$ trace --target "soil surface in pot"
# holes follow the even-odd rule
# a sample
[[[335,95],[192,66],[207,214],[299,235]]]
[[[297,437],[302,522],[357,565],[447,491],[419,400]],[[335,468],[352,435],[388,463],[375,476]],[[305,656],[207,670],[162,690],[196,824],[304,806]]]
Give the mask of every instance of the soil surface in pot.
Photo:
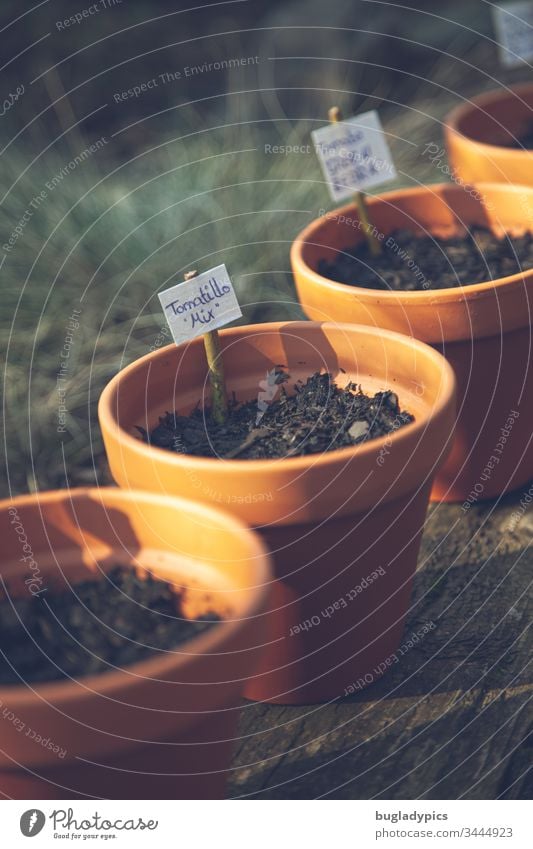
[[[0,684],[19,684],[25,682],[41,682],[100,673],[123,667],[146,658],[157,651],[168,651],[214,625],[221,618],[211,613],[196,621],[183,618],[181,593],[168,583],[148,575],[140,579],[132,570],[117,566],[107,574],[107,579],[86,581],[74,584],[71,591],[54,593],[52,589],[32,598],[5,598],[0,601]]]
[[[149,435],[142,431],[143,438],[153,445],[183,454],[226,459],[273,459],[321,453],[358,444],[367,440],[386,435],[414,420],[413,415],[400,409],[398,396],[392,391],[379,392],[372,397],[364,394],[356,384],[350,383],[343,389],[336,384],[330,374],[317,372],[304,383],[299,380],[294,386],[294,393],[288,394],[284,388],[289,378],[282,366],[278,366],[269,374],[270,402],[263,402],[266,409],[260,413],[257,400],[240,404],[235,399],[230,406],[226,423],[220,426],[213,420],[209,409],[197,409],[189,416],[182,416],[177,413],[167,413]]]
[[[515,274],[533,267],[533,233],[513,238],[506,236],[499,238],[486,228],[472,227],[469,232],[446,239],[430,236],[418,236],[407,230],[396,230],[382,240],[382,254],[376,257],[371,254],[366,242],[339,252],[332,262],[321,258],[317,270],[322,276],[337,282],[377,290],[407,291],[444,289],[470,285]]]

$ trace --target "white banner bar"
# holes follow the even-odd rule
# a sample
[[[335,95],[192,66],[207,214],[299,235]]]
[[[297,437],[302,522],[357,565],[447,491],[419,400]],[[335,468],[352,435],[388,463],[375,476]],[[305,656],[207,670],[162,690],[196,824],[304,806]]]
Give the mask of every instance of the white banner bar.
[[[61,846],[70,841],[82,845],[137,847],[178,847],[226,849],[266,849],[294,847],[309,849],[324,849],[335,845],[349,849],[367,849],[371,846],[422,849],[426,847],[509,847],[523,849],[531,846],[531,830],[528,824],[528,803],[519,801],[379,801],[369,800],[321,801],[273,800],[211,801],[3,801],[0,807],[1,844],[7,848],[28,846],[28,839],[35,836],[35,847]]]

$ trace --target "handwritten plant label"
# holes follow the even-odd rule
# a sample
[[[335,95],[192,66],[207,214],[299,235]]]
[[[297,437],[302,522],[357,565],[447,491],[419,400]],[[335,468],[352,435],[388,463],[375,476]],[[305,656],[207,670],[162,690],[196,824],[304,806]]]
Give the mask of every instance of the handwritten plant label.
[[[516,67],[533,60],[533,4],[528,0],[520,1],[493,6],[493,12],[494,22],[499,49],[500,61],[504,67]]]
[[[185,282],[176,285],[160,293],[159,298],[167,321],[175,343],[180,344],[213,330],[221,327],[242,316],[241,310],[225,265],[222,264]]]
[[[342,122],[332,123],[312,132],[313,141],[333,201],[341,201],[360,191],[374,187],[395,178],[397,174],[377,111],[373,110]]]

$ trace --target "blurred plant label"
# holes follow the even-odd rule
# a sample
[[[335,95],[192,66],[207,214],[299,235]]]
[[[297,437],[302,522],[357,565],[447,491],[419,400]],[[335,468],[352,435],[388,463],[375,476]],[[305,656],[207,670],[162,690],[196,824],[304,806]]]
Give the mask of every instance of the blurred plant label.
[[[333,201],[340,201],[348,198],[356,192],[372,188],[395,178],[397,174],[377,111],[374,110],[344,121],[329,124],[312,132],[313,142]]]
[[[500,59],[502,65],[509,68],[516,67],[533,60],[533,4],[528,0],[520,1],[493,6],[493,14]]]
[[[159,298],[174,341],[177,345],[221,327],[242,316],[241,310],[225,265],[222,264],[185,282],[176,285],[160,293]]]

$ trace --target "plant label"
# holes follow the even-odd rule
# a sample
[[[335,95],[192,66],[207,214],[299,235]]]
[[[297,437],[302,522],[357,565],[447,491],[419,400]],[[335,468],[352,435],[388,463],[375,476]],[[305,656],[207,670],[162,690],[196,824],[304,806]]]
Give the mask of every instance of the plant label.
[[[374,110],[344,121],[329,124],[312,132],[313,142],[333,201],[340,201],[350,197],[356,192],[372,188],[395,178],[397,174],[377,111]]]
[[[222,264],[185,282],[178,284],[158,294],[168,324],[174,340],[177,345],[221,327],[242,316],[241,310],[225,265]]]
[[[516,67],[533,60],[533,5],[529,0],[516,2],[493,6],[494,23],[499,50],[500,62],[506,68]]]

